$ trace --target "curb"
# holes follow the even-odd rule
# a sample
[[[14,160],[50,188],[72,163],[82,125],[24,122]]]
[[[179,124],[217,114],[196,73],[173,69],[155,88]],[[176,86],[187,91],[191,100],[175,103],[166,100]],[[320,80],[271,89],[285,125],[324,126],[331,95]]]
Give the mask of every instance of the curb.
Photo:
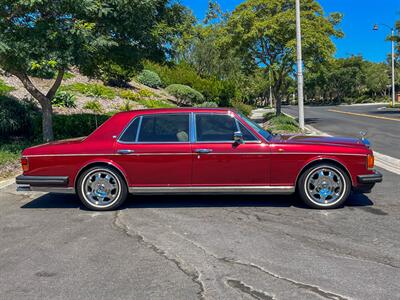
[[[15,177],[11,177],[13,178],[10,178],[0,181],[0,190],[10,185],[15,183]]]

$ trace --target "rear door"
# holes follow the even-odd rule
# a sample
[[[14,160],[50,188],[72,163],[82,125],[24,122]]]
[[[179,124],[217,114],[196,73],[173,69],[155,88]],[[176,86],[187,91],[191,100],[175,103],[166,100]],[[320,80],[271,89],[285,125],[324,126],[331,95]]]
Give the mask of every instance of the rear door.
[[[193,169],[192,182],[193,186],[263,186],[267,185],[267,181],[269,153],[269,147],[256,137],[247,127],[237,120],[232,113],[196,113],[194,117],[195,136],[195,140],[192,145],[193,159]],[[233,140],[234,132],[241,131],[243,135],[245,144],[235,144]]]
[[[145,115],[136,117],[129,125],[121,135],[116,143],[115,151],[117,155],[115,160],[121,165],[127,174],[130,186],[141,187],[151,187],[186,186],[190,186],[191,182],[192,162],[192,155],[189,137],[189,125],[190,113],[165,113],[161,114]]]

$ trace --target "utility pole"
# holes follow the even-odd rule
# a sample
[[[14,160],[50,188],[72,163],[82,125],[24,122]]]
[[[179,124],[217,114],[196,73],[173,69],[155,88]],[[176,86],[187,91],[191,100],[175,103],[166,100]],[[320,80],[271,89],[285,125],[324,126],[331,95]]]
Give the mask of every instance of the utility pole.
[[[300,129],[304,131],[304,110],[303,87],[303,67],[302,56],[301,35],[301,31],[300,8],[300,0],[296,0],[296,31],[297,53],[297,72],[298,94],[298,107],[299,111],[298,116]]]
[[[391,27],[385,24],[380,24],[390,29],[391,31],[391,61],[392,77],[391,75],[392,83],[392,105],[394,108],[395,104],[396,91],[395,88],[395,44],[394,39],[395,35],[395,31],[394,27]],[[373,28],[373,30],[377,31],[379,28],[378,24],[375,24]]]

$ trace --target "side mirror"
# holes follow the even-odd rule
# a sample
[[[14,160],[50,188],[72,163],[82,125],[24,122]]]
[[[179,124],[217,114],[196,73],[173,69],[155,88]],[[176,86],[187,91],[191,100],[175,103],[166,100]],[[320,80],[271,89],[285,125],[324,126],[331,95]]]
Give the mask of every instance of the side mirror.
[[[234,132],[234,134],[233,139],[235,144],[242,144],[244,143],[243,136],[242,132],[238,131]]]

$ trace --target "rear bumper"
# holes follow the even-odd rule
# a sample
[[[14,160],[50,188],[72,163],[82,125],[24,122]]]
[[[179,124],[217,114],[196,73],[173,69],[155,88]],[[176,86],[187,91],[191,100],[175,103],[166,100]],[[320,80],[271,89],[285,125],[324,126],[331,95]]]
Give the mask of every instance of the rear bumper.
[[[75,193],[74,188],[68,186],[69,179],[68,176],[29,176],[21,175],[17,177],[16,176],[17,191],[26,192],[34,191],[43,192],[71,193]]]
[[[382,182],[383,178],[383,176],[380,172],[376,171],[375,172],[374,174],[362,175],[358,175],[357,177],[358,183],[363,184],[369,184]]]

